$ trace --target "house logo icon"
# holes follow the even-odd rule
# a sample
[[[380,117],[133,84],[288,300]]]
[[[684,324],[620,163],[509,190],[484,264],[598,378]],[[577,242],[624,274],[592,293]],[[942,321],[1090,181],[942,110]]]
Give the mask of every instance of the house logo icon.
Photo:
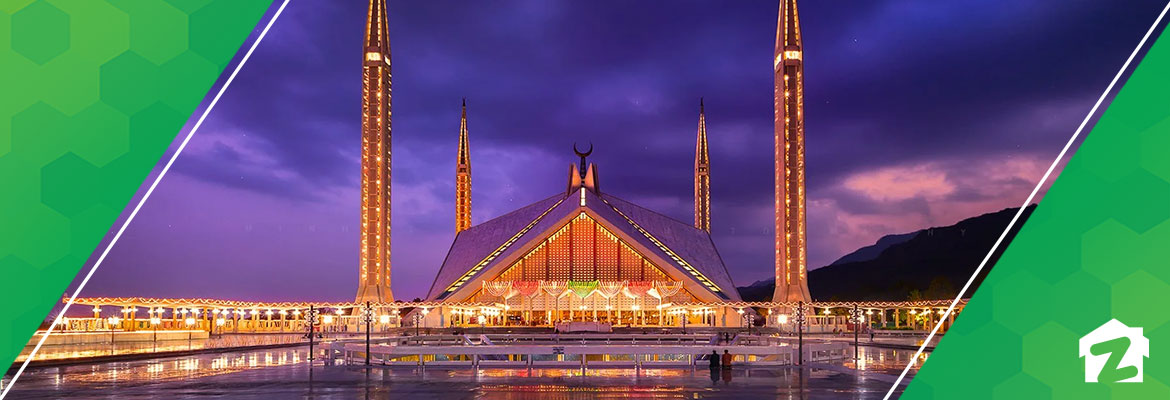
[[[1143,360],[1149,357],[1149,341],[1143,334],[1143,327],[1129,327],[1114,318],[1081,338],[1079,342],[1079,356],[1085,358],[1085,382],[1143,382]]]

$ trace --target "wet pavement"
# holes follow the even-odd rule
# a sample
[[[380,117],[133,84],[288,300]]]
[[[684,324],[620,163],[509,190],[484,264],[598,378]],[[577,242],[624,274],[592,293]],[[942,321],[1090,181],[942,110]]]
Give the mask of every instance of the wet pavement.
[[[33,360],[37,361],[70,359],[103,356],[174,351],[196,350],[216,348],[226,348],[304,342],[303,335],[298,333],[278,334],[234,334],[215,335],[205,339],[144,341],[111,343],[113,342],[60,345],[46,345],[41,347]],[[35,347],[36,337],[18,355],[16,362],[23,362]]]
[[[369,369],[349,366],[308,366],[306,347],[212,354],[161,359],[33,369],[27,370],[9,394],[9,399],[85,398],[159,398],[182,399],[210,397],[252,399],[298,398],[303,399],[399,398],[408,399],[582,399],[586,398],[745,399],[763,398],[822,399],[860,399],[881,398],[891,385],[888,381],[913,357],[913,352],[862,347],[856,367],[852,361],[822,368],[776,367],[741,368],[713,373],[704,368],[649,368],[638,370],[627,368],[590,368],[585,370],[558,368],[447,368],[377,367]],[[6,376],[3,383],[7,386],[12,376]]]

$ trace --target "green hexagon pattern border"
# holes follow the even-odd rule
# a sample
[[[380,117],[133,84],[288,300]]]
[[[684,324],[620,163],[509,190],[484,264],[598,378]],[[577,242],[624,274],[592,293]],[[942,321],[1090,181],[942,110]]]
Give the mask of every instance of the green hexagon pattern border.
[[[8,368],[90,255],[263,15],[270,6],[272,0],[179,0],[157,1],[115,0],[8,0],[0,3],[0,128],[0,290],[0,304],[6,305],[5,318],[0,321],[0,374]]]
[[[1155,42],[990,273],[971,299],[962,318],[958,318],[902,395],[906,399],[944,398],[949,399],[1031,399],[1170,398],[1170,288],[1170,154],[1170,39]],[[1114,317],[1130,327],[1141,327],[1150,343],[1149,358],[1144,361],[1144,383],[1084,383],[1084,360],[1079,357],[1078,340]]]

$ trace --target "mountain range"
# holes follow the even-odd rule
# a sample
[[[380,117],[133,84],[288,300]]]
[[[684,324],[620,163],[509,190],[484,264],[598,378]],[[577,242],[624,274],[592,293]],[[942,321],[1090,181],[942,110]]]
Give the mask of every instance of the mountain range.
[[[844,256],[827,266],[810,270],[808,274],[809,289],[814,301],[842,301],[930,299],[953,298],[970,277],[1019,209],[1010,208],[962,220],[954,225],[928,228],[909,233],[884,236],[872,245],[861,248]],[[1018,221],[976,279],[968,295],[978,286],[1031,213],[1035,208],[1035,204],[1026,208]],[[774,288],[774,279],[766,279],[738,289],[744,301],[770,301]]]

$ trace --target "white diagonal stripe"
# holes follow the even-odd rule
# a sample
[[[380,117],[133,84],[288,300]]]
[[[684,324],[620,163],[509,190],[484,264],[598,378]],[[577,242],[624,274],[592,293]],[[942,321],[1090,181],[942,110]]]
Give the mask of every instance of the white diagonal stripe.
[[[132,211],[76,289],[54,321],[61,320],[78,295],[98,268],[147,200],[196,132],[213,109],[232,82],[258,46],[287,5],[289,0],[284,0],[273,16],[269,21],[197,121]],[[0,400],[6,396],[56,326],[55,322],[48,329],[14,375],[8,386],[0,394]]]
[[[935,326],[898,377],[885,396],[884,400],[890,399],[894,391],[904,378],[910,369],[936,334],[948,316],[952,314],[954,308],[973,283],[976,277],[983,269],[993,254],[999,247],[1026,208],[1032,201],[1092,118],[1127,69],[1170,9],[1170,2],[1166,5],[1109,84],[1045,173],[1036,186],[996,241],[985,257]]]

